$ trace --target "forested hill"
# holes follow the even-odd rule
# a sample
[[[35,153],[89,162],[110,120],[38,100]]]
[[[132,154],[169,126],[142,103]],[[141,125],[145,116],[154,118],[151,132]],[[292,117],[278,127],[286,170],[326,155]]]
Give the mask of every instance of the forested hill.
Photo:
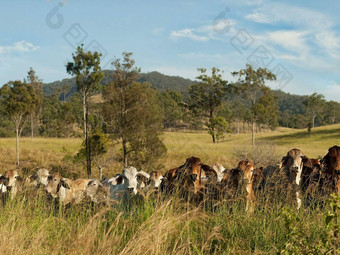
[[[176,90],[182,93],[186,91],[188,87],[194,83],[194,81],[177,76],[170,76],[162,74],[158,72],[154,71],[149,73],[141,73],[136,81],[141,82],[146,82],[150,83],[154,87],[163,90],[167,89],[171,89]],[[306,96],[293,95],[286,93],[282,91],[274,91],[275,96],[278,98],[278,102],[279,106],[281,112],[287,112],[297,114],[301,114],[303,111],[302,103],[306,98]],[[73,78],[68,78],[61,81],[57,81],[50,83],[46,83],[43,87],[45,96],[48,96],[58,91],[62,96],[65,91],[65,98],[69,98],[77,91],[75,79]],[[103,84],[107,84],[111,82],[112,72],[114,71],[104,70],[104,77],[101,83]],[[230,99],[233,101],[233,98]]]
[[[177,76],[170,76],[162,74],[158,72],[154,71],[149,73],[141,73],[136,81],[141,82],[148,82],[154,87],[162,90],[167,89],[171,89],[176,90],[180,92],[184,92],[187,90],[188,86],[193,85],[194,81]],[[57,81],[50,83],[46,83],[43,85],[44,95],[48,96],[58,91],[60,93],[62,89],[66,92],[66,98],[68,98],[74,94],[77,90],[76,85],[75,78],[68,78],[61,81]],[[101,82],[103,84],[107,84],[111,82],[112,72],[114,71],[105,70],[104,73],[105,76]]]

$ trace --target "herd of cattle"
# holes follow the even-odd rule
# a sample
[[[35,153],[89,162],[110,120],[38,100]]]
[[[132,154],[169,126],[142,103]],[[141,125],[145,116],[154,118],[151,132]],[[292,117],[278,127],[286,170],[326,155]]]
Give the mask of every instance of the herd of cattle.
[[[45,190],[47,194],[65,205],[77,204],[87,199],[96,204],[109,204],[120,201],[139,194],[145,197],[145,194],[154,194],[168,196],[177,194],[190,201],[199,203],[209,200],[233,200],[241,196],[246,202],[246,210],[252,212],[260,195],[264,193],[275,193],[279,188],[291,196],[298,209],[307,198],[318,198],[333,193],[340,195],[340,146],[332,146],[321,160],[308,158],[298,149],[291,149],[278,165],[257,168],[250,160],[240,161],[237,167],[232,169],[225,169],[221,164],[216,164],[211,167],[202,163],[198,157],[189,157],[183,165],[167,171],[164,175],[159,171],[154,171],[149,174],[143,171],[139,171],[133,166],[124,168],[121,173],[110,179],[106,178],[102,180],[92,179],[79,179],[73,180],[63,177],[58,173],[51,173],[45,168],[38,169],[36,173],[23,180],[16,170],[8,170],[4,175],[0,175],[0,191],[2,199],[8,198],[14,199],[17,194],[28,187],[32,187]]]

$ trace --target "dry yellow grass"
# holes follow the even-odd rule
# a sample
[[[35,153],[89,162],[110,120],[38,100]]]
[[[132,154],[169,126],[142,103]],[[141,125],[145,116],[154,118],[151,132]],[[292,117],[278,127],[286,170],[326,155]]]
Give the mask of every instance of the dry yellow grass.
[[[304,207],[298,211],[282,209],[281,204],[267,206],[266,199],[260,200],[257,209],[252,216],[246,213],[242,201],[238,200],[229,205],[223,204],[214,209],[193,207],[179,199],[169,198],[151,199],[134,204],[130,202],[99,209],[86,204],[73,207],[67,210],[56,210],[44,197],[44,191],[39,195],[28,190],[13,201],[8,201],[5,206],[0,205],[0,254],[281,254],[322,254],[332,248],[332,228],[325,226],[325,213],[330,207],[316,208]],[[206,133],[178,133],[164,133],[164,141],[168,149],[168,154],[164,162],[166,168],[171,168],[183,163],[187,157],[194,155],[202,158],[203,162],[210,164],[219,162],[232,167],[239,159],[236,152],[243,148],[249,150],[251,134],[229,135],[224,142],[213,144]],[[306,132],[280,128],[275,131],[257,134],[259,148],[270,146],[275,147],[275,156],[278,161],[292,147],[301,148],[307,156],[314,157],[326,154],[329,147],[339,143],[340,125],[315,128],[310,136]],[[35,138],[22,138],[20,145],[22,168],[40,166],[59,166],[64,171],[77,171],[80,176],[85,176],[85,171],[82,167],[63,160],[66,155],[74,155],[81,146],[81,139]],[[15,167],[15,138],[0,139],[1,171]],[[118,172],[121,167],[121,162],[113,162],[106,171],[108,175]],[[112,154],[119,153],[118,148],[113,148]],[[327,243],[322,240],[324,236],[328,237]],[[295,208],[288,202],[285,206]]]
[[[164,171],[184,163],[186,158],[193,156],[199,157],[207,164],[221,163],[226,167],[234,167],[237,162],[242,159],[238,152],[246,150],[251,151],[251,134],[228,134],[224,141],[214,144],[212,143],[210,135],[205,132],[166,132],[163,136],[164,142],[168,150],[167,157],[163,159]],[[267,147],[272,147],[273,151],[268,152],[276,155],[270,155],[278,161],[285,155],[287,151],[293,148],[300,148],[308,157],[315,158],[324,156],[327,152],[328,148],[336,144],[340,145],[340,124],[315,128],[309,136],[307,130],[297,130],[285,128],[279,128],[274,131],[268,131],[256,134],[256,138],[260,148]],[[43,166],[47,167],[51,165],[67,165],[64,167],[70,167],[70,162],[63,162],[63,158],[67,155],[74,156],[80,148],[82,141],[80,138],[42,138],[38,137],[33,139],[29,138],[20,138],[20,153],[21,165],[19,168],[26,167],[31,168]],[[15,138],[0,138],[0,156],[1,154],[0,166],[1,172],[10,169],[16,168],[15,161]],[[112,160],[104,169],[104,174],[110,176],[120,171],[123,163]],[[73,171],[79,171],[80,176],[85,176],[85,171],[82,166],[76,165],[72,165]],[[111,149],[109,157],[113,157],[121,153],[118,146]],[[97,172],[94,167],[94,177],[97,177]]]

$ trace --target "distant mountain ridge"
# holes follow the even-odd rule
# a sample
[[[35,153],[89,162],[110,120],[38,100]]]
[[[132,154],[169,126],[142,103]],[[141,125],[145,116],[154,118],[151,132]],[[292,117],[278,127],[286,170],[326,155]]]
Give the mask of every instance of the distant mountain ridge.
[[[173,76],[165,75],[155,71],[152,72],[139,74],[137,81],[140,82],[148,82],[154,87],[161,90],[169,89],[176,90],[180,92],[185,93],[190,85],[194,84],[197,82],[192,80],[183,78],[178,76]],[[303,112],[303,108],[302,103],[306,96],[294,95],[278,90],[273,90],[274,94],[278,99],[278,104],[281,112],[288,111],[291,113],[300,114]],[[48,96],[53,94],[56,90],[61,89],[65,86],[70,86],[70,91],[66,93],[65,99],[70,98],[73,94],[77,92],[77,88],[75,78],[69,78],[62,80],[44,84],[43,89],[45,95]],[[104,77],[102,81],[101,80],[102,85],[112,82],[112,71],[108,70],[104,70]],[[231,101],[238,100],[236,95],[236,98],[230,98]]]
[[[141,82],[148,82],[154,87],[161,90],[170,89],[176,90],[181,92],[185,92],[189,86],[195,83],[194,81],[177,76],[171,76],[165,75],[155,71],[152,72],[139,74],[139,75],[136,81]],[[67,93],[66,98],[70,97],[77,92],[77,88],[75,78],[67,78],[62,80],[49,83],[43,83],[43,91],[45,96],[49,96],[59,89],[59,90],[66,86],[70,86],[70,91]],[[114,71],[104,70],[104,77],[101,83],[102,85],[112,83],[112,75]]]

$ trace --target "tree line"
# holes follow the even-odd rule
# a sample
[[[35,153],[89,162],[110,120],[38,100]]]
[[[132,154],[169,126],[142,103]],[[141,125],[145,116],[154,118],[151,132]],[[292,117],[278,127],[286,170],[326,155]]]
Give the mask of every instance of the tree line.
[[[61,86],[48,96],[44,95],[43,83],[31,67],[26,79],[9,82],[0,88],[1,112],[0,137],[17,136],[17,164],[19,164],[19,136],[62,137],[84,137],[83,153],[86,160],[87,174],[91,176],[92,159],[102,152],[106,151],[104,142],[102,147],[94,145],[100,144],[105,137],[121,146],[123,165],[133,164],[138,167],[150,167],[157,164],[157,159],[166,154],[166,149],[160,137],[164,130],[174,128],[205,130],[210,134],[213,142],[223,140],[226,133],[240,133],[242,125],[248,125],[252,133],[252,143],[254,147],[256,130],[266,128],[275,129],[278,125],[297,128],[312,128],[318,125],[339,123],[340,119],[339,112],[340,104],[333,101],[327,102],[322,95],[314,93],[299,100],[299,105],[286,94],[271,90],[265,83],[276,79],[275,75],[264,68],[255,69],[249,64],[242,70],[231,72],[237,79],[236,83],[223,80],[223,72],[215,67],[210,70],[199,68],[197,80],[184,91],[165,89],[161,90],[140,79],[140,68],[136,67],[131,53],[123,53],[121,58],[114,62],[114,70],[105,75],[100,66],[101,55],[96,52],[87,52],[80,45],[72,56],[73,60],[66,65],[66,72],[74,76],[78,91],[67,97],[71,87],[66,85]],[[180,78],[176,86],[180,87]]]

